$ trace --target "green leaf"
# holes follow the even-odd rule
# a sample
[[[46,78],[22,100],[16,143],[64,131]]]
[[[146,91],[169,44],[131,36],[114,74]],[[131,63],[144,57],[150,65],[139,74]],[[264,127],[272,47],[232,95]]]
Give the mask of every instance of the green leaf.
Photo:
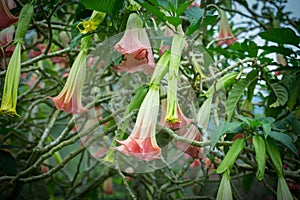
[[[249,57],[256,57],[258,52],[258,48],[256,43],[251,40],[246,39],[241,45],[242,48],[244,52],[247,52]]]
[[[264,118],[260,118],[258,119],[262,125],[263,130],[264,134],[264,136],[266,139],[269,134],[270,134],[272,125],[275,121],[275,119],[271,117],[262,117]]]
[[[180,16],[188,7],[193,1],[189,1],[187,2],[186,2],[180,5],[178,9],[176,11],[177,16]]]
[[[253,112],[253,105],[252,101],[254,94],[254,92],[257,82],[258,79],[255,80],[257,81],[253,81],[247,88],[246,94],[246,98],[241,107],[241,109],[247,111],[251,113]],[[246,112],[247,113],[244,113],[245,116],[250,117],[251,117],[251,114],[250,114]]]
[[[253,119],[248,117],[240,116],[235,116],[235,118],[236,118],[247,124],[249,126],[251,126],[252,122],[253,124]]]
[[[237,128],[241,126],[242,123],[240,122],[230,122],[232,123],[227,122],[223,122],[223,123],[219,125],[219,126],[212,130],[211,135],[211,148],[214,148],[216,144],[220,137],[227,133],[228,132],[232,131]]]
[[[289,90],[289,96],[287,104],[289,110],[292,111],[298,100],[299,102],[300,98],[300,76],[298,76],[296,80],[291,84],[288,86],[291,86]]]
[[[262,46],[258,48],[265,50],[266,52],[262,54],[260,54],[260,58],[261,57],[267,54],[276,52],[277,53],[287,56],[295,55],[295,52],[292,50],[288,48],[286,48],[279,46]]]
[[[219,174],[231,169],[239,154],[244,148],[246,145],[244,138],[240,138],[236,139],[227,153],[225,157],[217,169],[217,173]]]
[[[257,165],[257,171],[256,175],[259,182],[260,181],[263,179],[266,165],[266,147],[264,139],[260,136],[259,135],[255,135],[254,137],[253,135],[253,146],[255,151],[256,157],[255,157]]]
[[[166,18],[168,22],[176,27],[180,24],[181,24],[182,21],[181,20],[179,17],[167,16]]]
[[[275,28],[277,29],[273,29],[262,32],[258,34],[260,37],[266,40],[274,42],[281,44],[290,44],[295,45],[297,46],[300,42],[300,37],[296,35],[294,31],[292,29],[288,28]]]
[[[274,166],[275,170],[279,177],[283,175],[283,169],[282,162],[281,158],[280,153],[277,146],[276,145],[271,138],[267,138],[266,143],[265,141],[267,152]]]
[[[216,21],[218,17],[218,15],[206,15],[204,21],[203,25],[205,26],[203,27],[207,27],[209,25],[213,25]]]
[[[3,150],[0,150],[0,173],[2,176],[5,175],[12,176],[16,175],[17,170],[16,161],[14,157],[8,152]]]
[[[253,173],[248,173],[250,174],[245,174],[243,177],[242,184],[243,190],[247,193],[248,193],[250,189],[253,184],[253,182],[255,179],[255,174]]]
[[[256,43],[251,40],[247,39],[246,39],[241,43],[235,42],[234,44],[229,47],[229,49],[234,50],[236,54],[238,52],[240,58],[243,58],[248,56],[251,57],[257,57],[258,51],[258,47]]]
[[[275,102],[270,105],[270,107],[277,107],[282,106],[286,104],[288,99],[288,93],[285,87],[284,87],[278,83],[272,83],[274,84],[269,84],[269,86],[275,94],[277,99],[276,100]]]
[[[16,42],[20,40],[24,40],[26,34],[30,24],[31,19],[34,13],[34,9],[32,4],[30,3],[29,3],[25,5],[24,6],[21,11],[19,17],[18,25],[16,30],[15,35],[14,42]]]
[[[79,34],[71,40],[70,45],[70,49],[71,51],[74,47],[75,46],[80,43],[81,39],[85,36],[83,34]]]
[[[164,21],[166,20],[166,15],[162,12],[161,12],[157,2],[153,5],[150,4],[145,1],[136,1],[139,2],[140,5],[156,16],[161,20]]]
[[[232,118],[232,117],[234,110],[245,90],[253,81],[257,80],[258,72],[257,70],[253,70],[247,75],[245,79],[241,79],[237,84],[235,84],[234,88],[230,91],[227,102],[226,103],[226,113],[228,118],[227,119],[229,122]]]
[[[230,170],[227,170],[223,175],[220,184],[217,195],[216,200],[232,200],[233,198],[232,199],[232,194],[230,182]]]
[[[206,99],[200,108],[197,115],[197,124],[201,125],[204,129],[207,129],[209,122],[211,110],[212,101],[212,97],[210,97]]]
[[[193,65],[198,65],[194,67],[196,67],[196,70],[199,74],[201,70],[200,67],[200,66],[204,66],[205,69],[209,69],[207,68],[213,63],[213,59],[209,53],[205,48],[203,45],[195,45],[197,46],[193,46],[193,54],[194,54],[192,59],[194,59],[193,61]],[[196,58],[197,55],[197,60]]]
[[[190,22],[191,23],[186,33],[188,35],[192,34],[195,30],[199,29],[200,25],[200,20],[202,17],[204,13],[204,10],[196,7],[192,7],[185,11],[185,14],[187,18]]]
[[[174,14],[178,12],[179,8],[180,8],[180,10],[184,9],[180,7],[182,6],[187,8],[192,2],[187,2],[184,0],[156,0],[158,1],[154,0],[154,1],[152,0],[152,2],[154,5],[157,1],[157,4],[163,8],[168,11],[170,11]],[[181,12],[181,14],[177,14],[178,16],[182,14]],[[188,4],[187,6],[183,4]]]
[[[117,0],[80,0],[80,1],[87,9],[94,10],[101,12],[103,12],[107,13],[107,14],[112,16],[116,15],[118,11],[122,8],[123,4],[123,1]]]
[[[215,88],[217,92],[218,91],[222,89],[226,89],[225,88],[230,86],[234,84],[236,81],[235,77],[236,78],[238,74],[237,72],[230,72],[232,73],[228,73],[222,77],[218,80],[217,81],[216,85],[217,86],[213,85],[209,88],[205,94],[205,96],[209,97],[209,96],[213,95]]]
[[[139,109],[147,93],[149,88],[148,85],[141,85],[140,87],[136,88],[134,92],[134,96],[127,107],[125,113],[126,115],[133,111],[135,109]]]
[[[279,132],[275,131],[271,131],[270,134],[271,137],[276,140],[280,142],[290,149],[298,158],[298,153],[297,149],[293,143],[291,137],[284,133]]]

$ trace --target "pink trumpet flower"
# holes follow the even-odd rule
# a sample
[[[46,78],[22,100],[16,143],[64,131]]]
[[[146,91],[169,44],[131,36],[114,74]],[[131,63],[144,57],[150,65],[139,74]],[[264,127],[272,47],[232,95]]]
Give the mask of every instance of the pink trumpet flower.
[[[196,159],[197,158],[203,158],[204,154],[203,153],[204,149],[202,148],[196,147],[190,144],[182,142],[177,142],[176,144],[177,148],[186,153],[192,157]],[[202,140],[202,137],[200,132],[196,126],[194,125],[192,125],[185,133],[181,133],[181,135],[185,138],[189,140],[200,141]]]
[[[10,10],[16,7],[16,5],[14,1],[12,0],[0,0],[0,29],[2,29],[8,27],[18,21],[18,18],[11,14]]]
[[[223,44],[227,44],[228,46],[232,44],[237,40],[231,30],[226,14],[223,10],[222,12],[220,24],[219,35],[216,39],[218,40],[218,41],[217,45],[220,46]]]
[[[126,140],[122,141],[117,140],[117,142],[122,145],[115,148],[127,156],[133,156],[138,158],[142,160],[150,161],[155,159],[159,159],[161,153],[161,149],[157,144],[155,136],[155,131],[158,113],[159,105],[159,92],[158,88],[154,87],[150,87],[150,89],[147,94],[141,106],[137,116],[137,120],[135,124],[134,128],[130,136]]]
[[[166,115],[167,105],[167,101],[168,100],[164,99],[161,101],[162,107],[162,113],[160,121],[161,124],[169,128],[171,128],[175,130],[178,129],[183,128],[193,122],[193,119],[190,119],[185,116],[182,111],[177,102],[176,103],[178,119],[178,121],[174,123],[167,122],[165,121]]]
[[[60,92],[58,96],[51,98],[54,102],[58,110],[59,109],[69,113],[73,113],[77,114],[82,112],[86,112],[87,110],[83,108],[81,101],[82,91],[86,73],[86,61],[88,48],[91,41],[91,37],[86,37],[82,39],[82,48],[80,52],[76,58],[73,64],[68,77],[65,85],[61,92]]]
[[[129,16],[125,32],[121,40],[115,45],[114,49],[119,52],[125,56],[125,60],[120,63],[117,67],[115,67],[118,71],[122,71],[132,73],[138,71],[142,71],[146,74],[152,73],[155,67],[154,58],[152,52],[151,45],[145,29],[143,27],[143,23],[137,14],[134,13]]]
[[[155,132],[158,114],[160,97],[159,96],[159,88],[160,82],[167,72],[169,67],[170,57],[170,53],[166,52],[159,60],[151,78],[149,86],[149,90],[146,95],[141,105],[138,113],[136,122],[132,132],[130,136],[124,141],[116,140],[120,145],[116,149],[126,155],[136,157],[142,160],[149,161],[160,158],[161,150],[156,141]]]

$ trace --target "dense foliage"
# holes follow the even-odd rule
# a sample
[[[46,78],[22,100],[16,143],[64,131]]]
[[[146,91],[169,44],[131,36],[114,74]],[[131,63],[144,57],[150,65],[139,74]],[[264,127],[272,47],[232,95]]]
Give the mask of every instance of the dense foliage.
[[[194,1],[172,0],[89,0],[53,1],[0,0],[0,69],[1,100],[0,117],[0,199],[255,199],[295,199],[300,196],[299,140],[300,128],[300,18],[285,10],[288,0],[266,0],[258,1],[236,0],[208,0]]]

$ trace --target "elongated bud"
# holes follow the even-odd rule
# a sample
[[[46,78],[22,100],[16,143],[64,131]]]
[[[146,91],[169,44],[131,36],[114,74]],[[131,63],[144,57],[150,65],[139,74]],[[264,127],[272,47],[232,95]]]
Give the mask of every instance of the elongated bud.
[[[244,138],[237,138],[239,139],[235,140],[230,149],[227,153],[225,157],[220,165],[217,169],[217,173],[219,173],[219,174],[231,169],[239,154],[244,148],[246,144]]]
[[[285,177],[280,177],[278,178],[277,191],[277,200],[292,200],[294,199],[290,191],[285,179],[283,178]]]
[[[225,171],[222,177],[222,178],[218,191],[217,195],[216,200],[232,200],[233,198],[232,199],[232,194],[230,182],[230,170],[226,170],[228,171]]]
[[[0,112],[4,114],[11,115],[18,115],[16,112],[17,99],[18,93],[18,87],[20,79],[21,71],[21,49],[22,45],[21,42],[18,42],[10,60],[7,70],[5,79],[4,88],[1,105]]]
[[[259,135],[255,135],[253,138],[253,144],[256,156],[255,158],[257,163],[258,169],[257,168],[257,173],[256,175],[258,180],[260,181],[263,179],[266,165],[266,147],[264,139],[260,136]]]
[[[283,167],[281,158],[280,153],[276,145],[272,140],[268,139],[266,141],[266,148],[268,155],[269,155],[274,166],[275,170],[279,177],[282,176],[283,176]]]

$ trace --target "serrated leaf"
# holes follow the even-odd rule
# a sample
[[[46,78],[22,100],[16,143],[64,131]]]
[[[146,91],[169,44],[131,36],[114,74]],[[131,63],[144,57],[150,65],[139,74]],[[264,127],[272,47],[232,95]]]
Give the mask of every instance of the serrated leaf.
[[[275,94],[277,99],[276,100],[275,102],[270,105],[270,107],[277,107],[282,106],[286,104],[288,100],[288,93],[285,87],[284,87],[278,83],[272,83],[274,84],[269,84],[270,87]]]
[[[228,132],[232,131],[237,128],[241,126],[242,123],[240,122],[230,122],[232,123],[227,122],[223,122],[222,124],[217,127],[213,130],[212,129],[211,136],[211,148],[214,148],[217,142],[221,136],[222,136]]]
[[[273,29],[262,32],[258,34],[260,37],[266,40],[282,44],[290,44],[295,45],[297,46],[300,42],[300,37],[296,35],[294,31],[292,29],[288,28],[275,28],[277,29]]]
[[[226,109],[227,119],[229,122],[232,118],[232,117],[234,110],[245,90],[251,83],[257,79],[258,72],[259,71],[256,70],[252,71],[247,75],[245,79],[241,79],[237,84],[235,84],[234,88],[230,91],[227,102],[226,103]]]
[[[270,134],[271,137],[276,140],[280,142],[290,149],[298,158],[298,153],[297,149],[293,143],[291,137],[287,135],[284,133],[279,132],[275,131],[271,131]]]
[[[239,154],[244,148],[246,145],[244,138],[240,138],[236,139],[230,148],[225,157],[217,169],[217,173],[219,174],[231,169]]]

